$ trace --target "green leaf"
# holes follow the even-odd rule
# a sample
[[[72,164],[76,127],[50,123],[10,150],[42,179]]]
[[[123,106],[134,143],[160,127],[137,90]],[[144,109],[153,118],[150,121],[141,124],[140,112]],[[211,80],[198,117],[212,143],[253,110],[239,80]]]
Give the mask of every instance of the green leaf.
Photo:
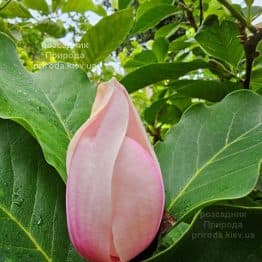
[[[157,63],[157,59],[154,53],[150,50],[145,50],[137,54],[132,58],[128,60],[127,61],[124,65],[125,68],[139,67],[154,63]]]
[[[51,261],[56,262],[67,261],[83,261],[76,253],[71,246],[68,235],[66,225],[64,195],[65,197],[65,186],[62,181],[56,174],[55,170],[46,163],[38,144],[24,129],[13,122],[6,120],[0,120],[0,222],[0,261]]]
[[[213,15],[207,18],[204,23],[200,30],[196,35],[195,38],[201,46],[209,55],[221,60],[227,62],[233,66],[233,67],[237,67],[239,63],[243,56],[244,52],[242,44],[240,43],[239,34],[239,30],[237,24],[231,21],[223,20],[220,25],[217,16]]]
[[[161,99],[151,104],[151,106],[145,109],[144,114],[145,121],[149,124],[153,125],[157,122],[158,123],[165,124],[163,123],[169,124],[173,124],[179,121],[180,118],[182,113],[180,109],[176,106],[175,105],[166,103],[166,99]]]
[[[35,136],[42,148],[45,157],[48,163],[55,167],[65,182],[66,178],[65,162],[67,146],[73,135],[83,122],[88,118],[95,93],[95,88],[92,87],[84,72],[73,67],[73,65],[60,63],[47,66],[38,72],[33,74],[26,71],[23,67],[17,56],[15,46],[11,40],[4,35],[0,33],[0,117],[14,120],[24,126],[31,134]]]
[[[170,250],[172,248],[179,242],[192,225],[184,222],[180,222],[167,234],[159,241],[157,249],[154,256],[151,257],[153,258],[149,258],[148,261],[160,261],[162,257],[162,253],[165,257],[165,255],[169,255]],[[170,249],[169,250],[165,250],[168,249]],[[163,252],[167,251],[166,252],[166,253]]]
[[[262,68],[258,68],[258,69],[252,71],[251,78],[251,88],[255,91],[261,94],[262,94]]]
[[[154,39],[165,37],[167,39],[175,33],[179,28],[180,24],[178,22],[175,22],[165,25],[158,30],[156,32],[154,37],[156,38]]]
[[[262,6],[252,6],[250,12],[251,10],[251,15],[250,13],[251,17],[250,16],[251,20],[254,20],[260,16],[261,16],[262,12]],[[246,8],[243,8],[243,11],[246,16],[248,15],[248,7],[244,7]]]
[[[56,11],[59,7],[61,7],[62,4],[64,0],[52,0],[52,11]]]
[[[179,94],[175,94],[168,97],[159,99],[151,104],[151,105],[144,110],[144,118],[147,123],[151,125],[153,125],[158,122],[163,123],[173,124],[179,121],[182,113],[191,103],[190,99],[184,96]]]
[[[45,13],[48,13],[49,9],[47,4],[45,0],[23,0],[22,2],[24,3],[26,7],[37,10],[42,11]]]
[[[196,44],[189,41],[189,39],[184,35],[180,37],[179,37],[170,43],[169,48],[169,50],[175,53],[176,53],[184,49],[188,48],[192,46],[192,47]]]
[[[8,22],[7,24],[6,19],[0,18],[0,32],[4,33],[10,37],[11,39],[15,40],[15,39],[10,28]]]
[[[118,9],[120,10],[130,7],[130,5],[135,1],[133,0],[117,0],[118,4]]]
[[[249,6],[251,6],[254,2],[254,0],[245,0],[245,3]]]
[[[162,3],[157,3],[157,4],[149,2],[147,2],[141,5],[140,5],[137,11],[136,20],[132,33],[134,34],[145,31],[153,27],[159,23],[163,19],[168,17],[177,12],[177,8],[174,6],[170,4]]]
[[[262,194],[262,172],[259,177],[258,182],[256,186],[256,189],[258,189],[260,194]],[[261,196],[259,200],[262,201]]]
[[[258,179],[262,156],[262,97],[250,91],[244,90],[239,90],[230,94],[223,100],[219,103],[208,107],[202,104],[198,104],[192,107],[184,113],[179,123],[172,128],[168,133],[163,143],[157,144],[156,149],[165,182],[167,211],[179,219],[181,219],[194,210],[198,209],[202,206],[221,200],[240,198],[249,194],[255,186]]]
[[[160,99],[154,102],[148,107],[145,109],[144,114],[144,118],[147,123],[153,126],[157,119],[157,116],[159,112],[164,106],[166,103],[166,99],[164,98],[162,99]]]
[[[66,30],[64,27],[63,22],[59,20],[55,22],[54,22],[50,20],[44,20],[40,22],[36,25],[36,28],[40,31],[44,33],[46,33],[56,38],[61,38],[65,36],[66,34]]]
[[[171,86],[179,93],[193,98],[199,98],[215,102],[219,101],[223,98],[229,93],[233,91],[233,90],[242,89],[242,85],[239,83],[224,81],[224,82],[216,80],[179,80],[172,82]]]
[[[85,55],[84,62],[87,64],[95,64],[103,60],[123,42],[127,36],[133,24],[133,9],[126,9],[121,11],[117,12],[112,15],[105,17],[99,21],[96,25],[90,28],[82,38],[80,42],[77,45],[76,50],[81,54]]]
[[[72,49],[68,47],[61,47],[57,46],[59,47],[53,47],[44,49],[44,51],[45,57],[50,58],[48,57],[53,57],[58,61],[69,63],[79,63],[79,61],[80,57],[76,56]]]
[[[78,1],[72,0],[66,0],[68,1],[64,1],[62,7],[62,12],[74,12],[83,13],[87,11],[92,11],[102,16],[106,16],[106,12],[102,5],[95,4],[92,0],[76,0]]]
[[[262,192],[260,187],[261,181],[261,175],[257,183],[255,189],[248,195],[246,197],[238,199],[236,199],[225,201],[225,204],[237,206],[251,208],[249,207],[254,208],[254,207],[259,208],[262,210]]]
[[[12,1],[7,5],[0,11],[0,16],[10,18],[20,17],[21,18],[31,18],[31,14],[25,7],[22,3],[16,1]],[[1,6],[5,5],[4,4],[3,2]]]
[[[159,123],[164,124],[174,124],[178,122],[182,114],[181,110],[175,105],[171,104],[165,104],[165,106],[158,112],[157,119]]]
[[[159,62],[163,62],[164,61],[166,56],[168,52],[169,43],[167,39],[163,38],[157,38],[153,43],[152,49],[157,58]]]
[[[163,80],[176,79],[194,70],[201,68],[208,68],[209,64],[201,60],[195,60],[191,62],[185,62],[163,63],[158,63],[145,66],[141,67],[122,78],[121,83],[127,88],[129,92],[133,92],[146,86]]]
[[[160,243],[160,252],[149,259],[145,260],[147,262],[159,261],[168,262],[176,261],[185,262],[191,261],[200,262],[210,261],[211,257],[213,262],[222,262],[226,261],[231,262],[241,261],[250,262],[260,262],[262,255],[262,234],[260,229],[262,210],[253,208],[242,208],[230,206],[212,206],[205,209],[201,213],[196,215],[191,224],[180,223],[169,233],[164,237]]]

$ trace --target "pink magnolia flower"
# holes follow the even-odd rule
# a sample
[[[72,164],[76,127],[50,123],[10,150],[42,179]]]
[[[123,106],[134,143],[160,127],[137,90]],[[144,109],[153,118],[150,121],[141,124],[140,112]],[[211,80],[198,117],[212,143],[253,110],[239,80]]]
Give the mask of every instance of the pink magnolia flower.
[[[148,247],[157,234],[163,213],[164,201],[164,193],[161,172],[156,157],[140,119],[125,89],[115,80],[110,81],[99,85],[97,93],[90,117],[77,132],[70,143],[67,156],[67,168],[68,176],[66,198],[68,228],[71,240],[74,246],[83,257],[92,261],[104,262],[111,261],[128,261]]]

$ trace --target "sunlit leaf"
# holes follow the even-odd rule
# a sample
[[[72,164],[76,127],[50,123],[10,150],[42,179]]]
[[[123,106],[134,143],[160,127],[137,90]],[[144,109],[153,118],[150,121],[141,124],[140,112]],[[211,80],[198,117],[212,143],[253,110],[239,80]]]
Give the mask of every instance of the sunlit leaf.
[[[89,64],[95,64],[99,62],[105,58],[109,55],[124,41],[128,34],[133,24],[133,9],[125,9],[124,10],[117,12],[112,15],[105,17],[101,20],[94,26],[89,29],[77,45],[76,50],[84,56],[84,63]]]
[[[130,73],[125,76],[121,81],[123,85],[127,88],[129,92],[132,92],[151,84],[164,80],[172,79],[176,79],[186,74],[187,73],[200,68],[205,68],[209,67],[208,63],[201,60],[195,60],[191,62],[185,62],[163,63],[157,63],[148,65],[141,67]]]
[[[85,73],[71,65],[62,63],[50,65],[46,67],[34,74],[27,72],[18,59],[15,47],[12,41],[4,35],[0,33],[0,117],[14,120],[24,126],[31,134],[35,136],[42,148],[45,157],[48,163],[55,167],[65,181],[66,179],[65,162],[67,146],[73,135],[83,122],[88,118],[96,89],[92,87]]]
[[[196,35],[195,38],[206,52],[210,55],[216,58],[227,62],[236,68],[243,56],[244,52],[243,46],[240,42],[239,34],[239,30],[237,24],[231,21],[223,20],[221,24],[219,22],[217,16],[213,15],[213,16],[208,17],[199,31]]]
[[[174,126],[168,133],[164,141],[155,146],[162,170],[165,183],[166,193],[166,203],[169,212],[180,220],[191,212],[197,210],[203,205],[207,205],[220,200],[241,198],[249,194],[255,186],[258,179],[262,156],[262,97],[250,91],[240,90],[232,93],[219,103],[208,107],[202,104],[195,105],[185,112],[179,123]]]

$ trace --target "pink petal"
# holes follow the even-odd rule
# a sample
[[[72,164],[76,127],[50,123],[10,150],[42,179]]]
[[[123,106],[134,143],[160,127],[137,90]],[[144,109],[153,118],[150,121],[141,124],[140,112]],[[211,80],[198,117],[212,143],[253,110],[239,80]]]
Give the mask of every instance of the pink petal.
[[[82,256],[92,261],[120,261],[127,261],[135,256],[148,246],[155,236],[158,230],[163,211],[164,201],[163,183],[160,168],[153,149],[148,139],[142,123],[125,89],[115,79],[99,86],[90,118],[77,132],[70,143],[67,156],[67,170],[68,174],[67,191],[67,218],[70,237],[73,244]]]
[[[96,132],[97,128],[96,128],[91,124],[95,121],[99,119],[97,119],[98,117],[101,122],[101,118],[99,118],[99,116],[108,104],[112,96],[115,89],[113,86],[107,86],[103,84],[101,84],[97,89],[97,91],[94,103],[92,107],[92,111],[89,119],[79,128],[70,142],[67,152],[67,162],[66,160],[67,168],[67,170],[69,165],[70,166],[72,155],[75,149],[77,143],[81,137],[82,133],[87,129],[90,129],[89,132],[92,132],[92,136],[94,136]]]
[[[67,215],[70,237],[74,245],[83,257],[87,258],[93,261],[109,261],[112,235],[111,187],[113,170],[117,156],[125,135],[128,123],[128,104],[124,96],[119,92],[113,92],[110,88],[103,90],[107,100],[101,99],[96,105],[92,118],[82,126],[73,139],[69,147],[69,151],[67,161],[68,176],[67,187]],[[110,91],[111,96],[107,95]]]
[[[125,88],[117,81],[117,80],[113,79],[107,83],[110,86],[115,86],[117,90],[123,92],[128,102],[129,106],[129,121],[127,133],[127,136],[137,141],[144,149],[150,153],[152,157],[156,160],[158,166],[157,158],[154,151],[152,146],[149,140],[143,124],[132,101],[131,100],[129,95]]]
[[[115,248],[118,255],[122,261],[127,261],[134,257],[144,250],[152,241],[157,233],[160,223],[162,217],[164,197],[161,174],[156,163],[150,154],[133,139],[126,137],[119,153],[114,170],[112,186],[113,220],[113,239]]]

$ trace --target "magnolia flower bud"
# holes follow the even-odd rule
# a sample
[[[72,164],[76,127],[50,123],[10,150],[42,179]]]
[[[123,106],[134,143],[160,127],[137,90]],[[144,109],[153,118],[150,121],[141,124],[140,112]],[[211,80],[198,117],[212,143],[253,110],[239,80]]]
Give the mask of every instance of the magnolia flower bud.
[[[164,193],[162,177],[158,162],[140,119],[125,89],[116,80],[112,80],[99,86],[90,117],[77,132],[70,143],[67,156],[67,168],[68,176],[66,196],[67,220],[70,237],[74,246],[83,257],[92,261],[104,262],[111,261],[128,261],[148,247],[158,232],[164,208]]]

